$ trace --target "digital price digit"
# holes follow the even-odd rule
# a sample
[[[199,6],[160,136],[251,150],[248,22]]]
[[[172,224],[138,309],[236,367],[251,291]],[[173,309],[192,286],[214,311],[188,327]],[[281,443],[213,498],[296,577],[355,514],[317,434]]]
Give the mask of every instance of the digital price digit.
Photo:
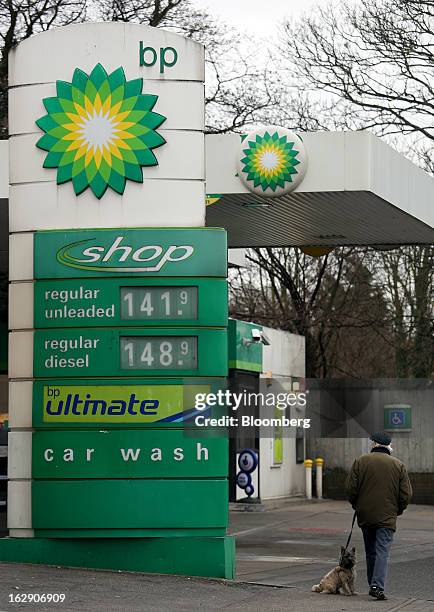
[[[121,287],[120,291],[121,305],[121,319],[148,320],[197,320],[198,288],[194,286],[188,287]]]
[[[149,370],[192,370],[197,369],[197,337],[192,336],[188,337],[181,336],[173,337],[164,336],[160,337],[140,336],[142,337],[121,337],[120,341],[121,361],[121,369]]]

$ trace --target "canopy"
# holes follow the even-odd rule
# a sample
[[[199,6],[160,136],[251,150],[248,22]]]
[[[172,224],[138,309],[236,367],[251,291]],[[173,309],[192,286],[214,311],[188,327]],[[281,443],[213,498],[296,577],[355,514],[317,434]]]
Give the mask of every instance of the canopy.
[[[366,132],[322,132],[302,134],[308,157],[307,172],[301,184],[288,194],[272,198],[264,198],[250,192],[237,175],[237,162],[241,151],[239,135],[206,135],[206,188],[208,196],[206,225],[224,227],[228,230],[229,246],[235,247],[338,245],[377,245],[434,244],[434,178],[429,175],[379,139]]]

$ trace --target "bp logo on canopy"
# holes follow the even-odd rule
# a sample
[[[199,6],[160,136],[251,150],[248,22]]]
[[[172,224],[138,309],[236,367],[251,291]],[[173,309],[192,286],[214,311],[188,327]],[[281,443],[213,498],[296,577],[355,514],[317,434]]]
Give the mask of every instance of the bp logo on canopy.
[[[47,114],[35,122],[46,133],[37,141],[37,147],[47,151],[43,167],[57,169],[57,184],[72,181],[74,191],[78,196],[89,187],[97,198],[102,198],[108,187],[120,194],[124,193],[126,179],[141,183],[143,180],[142,167],[159,165],[153,149],[165,144],[165,140],[156,130],[167,118],[153,111],[159,96],[142,93],[143,82],[141,78],[127,81],[122,66],[109,75],[101,64],[97,64],[89,75],[79,68],[75,69],[71,83],[57,80],[56,87],[57,96],[43,100]]]
[[[286,194],[295,189],[303,180],[307,167],[307,156],[305,147],[301,138],[293,132],[282,127],[276,126],[267,126],[244,135],[240,145],[240,155],[237,163],[238,175],[241,180],[250,191],[263,197],[272,198]]]

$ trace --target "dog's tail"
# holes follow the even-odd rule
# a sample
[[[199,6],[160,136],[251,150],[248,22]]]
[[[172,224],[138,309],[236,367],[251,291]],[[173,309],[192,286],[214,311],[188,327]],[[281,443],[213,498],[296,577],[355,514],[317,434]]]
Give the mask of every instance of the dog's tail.
[[[322,590],[320,584],[315,584],[317,585],[313,585],[311,590],[313,591],[311,592],[316,592],[320,593]]]

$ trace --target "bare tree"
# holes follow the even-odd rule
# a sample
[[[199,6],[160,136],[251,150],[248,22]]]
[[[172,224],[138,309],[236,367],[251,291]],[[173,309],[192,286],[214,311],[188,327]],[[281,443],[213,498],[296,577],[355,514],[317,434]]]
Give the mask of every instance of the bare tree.
[[[0,69],[0,137],[7,137],[7,99],[8,77],[8,54],[14,45],[36,33],[47,30],[54,26],[68,25],[84,19],[86,4],[86,0],[0,0],[0,32],[1,46]]]
[[[7,133],[7,55],[13,45],[37,32],[91,18],[138,23],[169,29],[205,44],[207,51],[207,130],[215,132],[240,131],[259,123],[278,123],[297,130],[352,129],[370,128],[380,135],[395,136],[402,151],[418,156],[425,168],[433,171],[434,6],[431,1],[405,0],[395,3],[390,0],[362,0],[358,6],[350,3],[334,11],[329,8],[307,17],[299,25],[285,24],[286,37],[279,66],[270,69],[270,63],[258,58],[253,47],[241,50],[239,35],[186,0],[37,0],[31,2],[0,0],[0,35],[2,39],[0,74],[0,127],[3,138]],[[433,247],[414,248],[403,248],[396,252],[375,254],[364,249],[341,249],[321,260],[312,260],[295,249],[251,251],[252,269],[233,278],[232,313],[306,335],[308,346],[308,366],[314,375],[361,375],[371,371],[423,376],[432,373]]]
[[[330,7],[319,10],[297,24],[285,23],[286,39],[285,50],[291,72],[295,78],[316,91],[321,90],[328,92],[355,108],[363,109],[363,127],[376,127],[380,133],[417,134],[434,141],[434,135],[432,118],[434,109],[434,3],[430,0],[402,0],[398,2],[391,0],[361,0],[360,3],[341,4],[334,10]]]
[[[257,56],[257,51],[253,50],[249,51],[239,43],[238,37],[234,38],[228,37],[225,43],[219,47],[212,48],[207,52],[206,131],[215,133],[242,132],[262,123],[270,123],[271,116],[280,106],[281,90],[276,73],[264,65],[263,60]]]
[[[279,63],[286,89],[286,99],[294,99],[298,91],[306,103],[294,107],[296,116],[282,114],[283,121],[295,127],[370,129],[389,140],[394,137],[394,145],[428,171],[433,172],[434,122],[434,3],[429,0],[403,0],[397,3],[390,0],[362,0],[357,4],[350,2],[318,10],[297,23],[285,23],[285,39],[279,51]],[[373,282],[381,290],[387,305],[385,341],[394,352],[394,366],[392,375],[426,377],[433,373],[433,291],[434,281],[433,246],[405,247],[390,253],[379,253],[365,263],[373,275]],[[292,306],[297,307],[297,295]],[[270,266],[270,273],[276,274]]]
[[[306,369],[308,377],[328,377],[347,376],[356,377],[393,376],[393,350],[389,332],[387,302],[370,269],[373,253],[369,249],[341,248],[321,258],[313,258],[305,255],[297,248],[279,249],[253,249],[249,254],[250,268],[231,274],[230,309],[232,315],[302,335],[306,338]]]
[[[278,107],[279,95],[275,88],[276,79],[272,81],[266,68],[260,63],[252,49],[242,49],[239,34],[226,24],[212,17],[208,11],[198,9],[188,0],[103,0],[98,5],[101,18],[110,21],[122,21],[140,23],[171,30],[205,44],[207,74],[206,83],[207,131],[217,133],[237,131],[261,121],[264,110]]]
[[[207,108],[207,131],[222,132],[238,130],[262,120],[264,110],[278,105],[279,94],[275,86],[270,85],[271,80],[264,65],[260,66],[251,50],[241,51],[240,35],[232,28],[212,17],[209,12],[199,9],[189,0],[0,0],[0,35],[2,39],[0,65],[0,137],[7,137],[7,111],[8,55],[11,48],[20,41],[36,33],[47,30],[52,27],[66,25],[87,19],[94,20],[132,22],[168,29],[206,45],[207,85],[206,100]]]
[[[98,17],[105,21],[118,21],[139,23],[155,27],[162,27],[166,29],[171,29],[195,40],[208,38],[215,33],[215,25],[209,14],[205,11],[196,10],[189,0],[103,0],[96,5]]]
[[[378,255],[377,279],[380,285],[384,278],[382,290],[389,305],[390,324],[394,332],[394,346],[396,370],[396,376],[402,378],[408,377],[427,378],[432,377],[434,370],[434,319],[433,306],[434,284],[434,247],[403,247],[388,253],[382,253]]]

